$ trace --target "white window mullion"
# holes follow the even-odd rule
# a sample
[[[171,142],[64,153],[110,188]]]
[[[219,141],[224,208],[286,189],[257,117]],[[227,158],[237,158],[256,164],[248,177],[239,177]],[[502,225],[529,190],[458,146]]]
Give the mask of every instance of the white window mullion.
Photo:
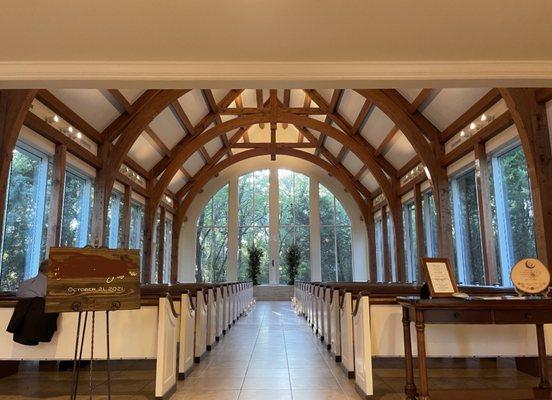
[[[463,224],[463,214],[461,209],[459,188],[457,180],[455,178],[452,182],[453,200],[453,212],[455,223],[455,240],[457,260],[458,280],[463,283],[467,284],[465,277],[466,261],[466,250],[465,248],[466,244],[464,238],[465,236]]]
[[[42,230],[44,222],[45,206],[47,180],[48,160],[42,157],[40,165],[37,171],[37,187],[35,193],[35,202],[36,206],[34,222],[32,232],[30,232],[32,236],[30,242],[30,257],[26,260],[27,262],[25,268],[25,279],[28,279],[36,275],[38,271],[38,266],[40,261],[41,251]]]

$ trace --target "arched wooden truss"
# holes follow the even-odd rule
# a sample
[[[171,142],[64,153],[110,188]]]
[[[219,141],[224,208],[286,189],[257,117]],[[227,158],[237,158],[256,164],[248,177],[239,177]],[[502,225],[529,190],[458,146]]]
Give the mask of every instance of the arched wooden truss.
[[[353,125],[337,109],[343,90],[335,90],[329,103],[317,90],[305,89],[305,107],[290,107],[290,90],[284,90],[284,100],[280,101],[275,90],[271,90],[267,102],[263,101],[262,91],[257,90],[257,107],[247,108],[240,105],[243,89],[233,89],[217,102],[210,90],[202,90],[209,112],[194,126],[177,100],[189,90],[146,90],[132,105],[116,90],[109,91],[125,110],[101,133],[45,90],[0,90],[0,140],[2,156],[0,167],[0,210],[4,210],[7,177],[13,148],[22,123],[56,143],[61,153],[71,152],[97,168],[94,202],[93,235],[99,243],[103,243],[109,199],[115,180],[122,179],[119,169],[125,163],[147,179],[147,189],[133,187],[147,197],[145,225],[144,256],[146,272],[151,269],[152,235],[155,215],[164,195],[168,193],[177,203],[175,234],[186,210],[195,195],[216,172],[244,159],[261,155],[289,155],[315,163],[337,178],[351,194],[361,209],[368,227],[372,272],[374,268],[374,241],[370,226],[372,201],[379,194],[370,192],[342,163],[347,151],[355,154],[377,181],[386,200],[387,210],[392,218],[396,243],[402,243],[402,224],[399,179],[405,171],[397,171],[390,162],[359,133],[362,124],[373,108],[377,107],[387,115],[408,140],[418,155],[406,165],[415,166],[419,161],[425,166],[433,189],[438,217],[439,250],[442,255],[452,255],[450,204],[446,168],[452,156],[444,153],[444,143],[468,122],[502,97],[507,103],[510,113],[498,119],[492,129],[502,129],[513,121],[517,127],[528,162],[535,208],[538,254],[546,261],[552,260],[552,236],[544,227],[551,224],[552,204],[547,195],[552,189],[550,144],[544,103],[552,98],[551,89],[494,89],[442,133],[418,110],[433,94],[432,89],[424,89],[412,103],[408,101],[395,89],[360,89],[355,91],[366,99]],[[138,138],[154,119],[167,108],[171,109],[188,133],[177,145],[165,151],[163,158],[148,172],[129,158],[127,154]],[[93,154],[80,148],[26,111],[35,96],[97,144],[98,154]],[[240,139],[247,136],[249,126],[266,123],[271,129],[270,142],[258,144],[241,143],[243,148],[249,145],[252,149],[234,155],[232,149],[238,147]],[[294,125],[306,143],[281,143],[276,138],[276,125]],[[200,154],[207,164],[194,177],[183,170],[183,163],[194,154]],[[188,183],[175,194],[167,192],[168,185],[179,170],[187,173]],[[397,246],[396,258],[399,280],[404,280],[404,257],[401,246]],[[341,151],[336,156],[325,147],[326,136],[342,144]],[[214,140],[220,140],[223,147],[212,156],[207,153],[204,146]],[[474,138],[464,147],[473,149],[482,138]],[[305,147],[315,148],[314,154],[303,151]],[[324,114],[324,121],[311,117]],[[385,254],[387,264],[391,255]]]

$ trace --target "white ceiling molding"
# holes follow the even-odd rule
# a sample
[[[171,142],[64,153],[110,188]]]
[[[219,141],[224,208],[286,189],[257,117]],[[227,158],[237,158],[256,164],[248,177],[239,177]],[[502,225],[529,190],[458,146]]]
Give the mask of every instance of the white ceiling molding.
[[[412,62],[96,62],[54,62],[13,61],[0,63],[0,88],[76,88],[136,88],[140,87],[159,88],[202,88],[207,87],[228,88],[243,87],[266,88],[300,88],[304,87],[321,88],[452,87],[543,87],[552,85],[552,61],[479,61],[433,62],[428,61]]]

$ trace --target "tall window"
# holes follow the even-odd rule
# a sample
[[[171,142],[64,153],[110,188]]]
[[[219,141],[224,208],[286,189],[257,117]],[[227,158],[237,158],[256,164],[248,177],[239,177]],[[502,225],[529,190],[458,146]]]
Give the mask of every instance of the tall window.
[[[352,281],[352,236],[351,223],[350,219],[342,205],[326,187],[320,184],[319,186],[320,210],[320,228],[322,281]]]
[[[140,249],[140,262],[143,266],[143,262],[142,258],[143,254],[144,226],[144,214],[145,210],[144,205],[136,201],[132,201],[131,204],[130,238],[129,239],[131,249]],[[144,278],[142,275],[142,279]]]
[[[424,240],[427,257],[437,257],[438,255],[437,221],[437,215],[434,197],[431,191],[427,191],[422,194],[422,210],[424,230]]]
[[[387,241],[389,248],[390,261],[391,273],[391,278],[394,282],[398,281],[398,272],[396,267],[395,248],[395,238],[393,226],[393,221],[391,215],[386,214],[387,222]]]
[[[454,219],[454,235],[455,237],[458,281],[467,284],[484,284],[484,278],[478,207],[477,200],[475,174],[475,170],[472,170],[452,180],[452,184]]]
[[[209,201],[197,221],[196,248],[196,278],[197,282],[226,282],[228,261],[228,190],[229,186],[225,184]]]
[[[172,248],[172,220],[167,218],[165,221],[165,229],[164,252],[164,272],[163,283],[170,283],[171,260]]]
[[[307,176],[287,170],[278,169],[279,201],[279,214],[280,246],[279,250],[280,258],[280,284],[287,284],[289,280],[285,263],[285,255],[287,250],[292,243],[298,245],[301,251],[301,261],[297,278],[301,280],[310,280],[310,180]]]
[[[44,155],[33,151],[25,146],[19,146],[14,149],[9,178],[5,220],[0,265],[0,289],[11,291],[16,290],[22,280],[32,277],[36,274],[41,257],[41,251],[43,239],[43,228],[45,220],[45,203],[48,172],[48,158]]]
[[[269,208],[269,170],[260,170],[249,174],[239,177],[238,182],[238,244],[239,248],[238,259],[238,280],[244,280],[248,279],[247,271],[248,259],[247,247],[253,244],[263,250],[263,255],[261,267],[260,283],[268,283],[269,279]]]
[[[108,205],[107,228],[107,236],[105,242],[109,248],[116,248],[121,247],[122,239],[122,223],[124,204],[124,196],[116,191],[112,191]]]
[[[407,275],[407,281],[412,282],[417,281],[418,271],[418,262],[417,239],[416,233],[415,210],[415,206],[414,202],[409,202],[403,205],[403,216],[404,238],[405,259],[405,263]]]
[[[374,223],[375,227],[375,237],[376,259],[376,275],[375,280],[378,282],[383,282],[385,278],[384,266],[383,253],[383,232],[382,221],[381,217],[375,219]]]
[[[61,228],[61,245],[69,247],[84,247],[88,242],[90,209],[92,204],[92,180],[76,173],[67,170],[65,180],[65,187]]]
[[[501,270],[501,284],[510,285],[509,272],[512,266],[521,259],[531,257],[536,257],[536,251],[532,199],[526,161],[522,148],[519,146],[503,154],[496,155],[492,159],[492,183],[494,187],[495,206],[493,210],[493,222]]]

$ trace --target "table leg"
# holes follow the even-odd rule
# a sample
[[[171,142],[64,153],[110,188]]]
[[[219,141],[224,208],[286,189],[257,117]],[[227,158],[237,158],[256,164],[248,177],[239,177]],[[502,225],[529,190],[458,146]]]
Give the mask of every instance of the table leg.
[[[550,398],[551,386],[549,380],[546,348],[545,341],[543,324],[537,324],[536,327],[539,362],[539,369],[540,381],[538,386],[534,388],[534,392],[535,398],[542,399],[546,399]]]
[[[405,361],[406,377],[405,392],[407,400],[416,400],[417,390],[414,381],[413,363],[412,348],[411,340],[410,325],[409,310],[405,307],[403,310],[403,317],[402,321],[403,325],[404,341]]]
[[[420,379],[420,393],[419,400],[430,400],[429,392],[428,387],[428,382],[426,360],[425,337],[425,324],[423,318],[423,313],[417,310],[416,315],[417,346],[418,352],[418,363]]]

